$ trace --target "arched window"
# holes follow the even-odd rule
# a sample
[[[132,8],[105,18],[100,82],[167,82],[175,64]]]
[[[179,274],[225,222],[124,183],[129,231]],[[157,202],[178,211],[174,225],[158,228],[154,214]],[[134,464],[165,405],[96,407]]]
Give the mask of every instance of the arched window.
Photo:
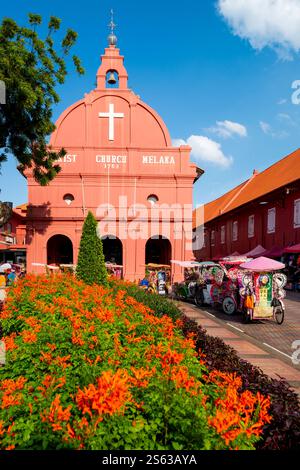
[[[147,199],[147,200],[152,206],[156,204],[157,203],[159,199],[158,198],[155,194],[150,194]]]
[[[104,258],[105,256],[105,262],[109,263],[113,263],[118,265],[122,265],[123,263],[123,247],[122,243],[120,239],[112,235],[108,235],[103,237],[102,239]]]
[[[47,264],[73,264],[73,245],[71,240],[67,236],[58,234],[60,235],[55,235],[50,238],[47,243]]]
[[[145,263],[146,265],[151,263],[158,264],[170,265],[170,262],[172,253],[172,249],[170,241],[166,238],[162,236],[156,236],[150,238],[147,242],[145,248]]]
[[[64,195],[63,199],[67,205],[71,205],[74,200],[74,196],[72,194],[68,193]]]

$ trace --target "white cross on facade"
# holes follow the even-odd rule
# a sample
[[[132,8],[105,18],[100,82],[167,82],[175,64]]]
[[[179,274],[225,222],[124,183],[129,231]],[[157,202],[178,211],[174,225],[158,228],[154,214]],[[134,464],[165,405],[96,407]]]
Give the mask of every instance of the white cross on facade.
[[[124,113],[114,113],[114,104],[109,104],[109,112],[107,113],[99,113],[99,117],[102,117],[109,118],[109,137],[108,137],[110,141],[114,141],[114,118],[122,118],[124,117]]]

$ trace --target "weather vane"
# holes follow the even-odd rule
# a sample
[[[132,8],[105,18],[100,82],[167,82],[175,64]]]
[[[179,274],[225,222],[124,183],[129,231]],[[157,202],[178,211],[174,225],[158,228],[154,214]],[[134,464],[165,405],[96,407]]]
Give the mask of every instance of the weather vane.
[[[111,20],[108,26],[110,29],[110,33],[108,37],[108,42],[110,46],[116,46],[117,42],[117,38],[114,32],[116,25],[114,22],[114,13],[112,8],[110,12],[111,14]]]
[[[114,22],[114,12],[112,8],[110,12],[111,14],[111,20],[108,26],[109,26],[111,33],[112,34],[114,34],[114,30],[116,26],[116,24]]]

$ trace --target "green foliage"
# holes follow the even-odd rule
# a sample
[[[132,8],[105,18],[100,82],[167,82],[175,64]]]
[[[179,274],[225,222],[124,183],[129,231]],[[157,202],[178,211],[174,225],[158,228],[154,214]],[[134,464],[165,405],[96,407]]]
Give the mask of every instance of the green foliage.
[[[110,285],[111,289],[115,292],[120,289],[125,290],[127,294],[134,298],[148,307],[152,310],[154,314],[160,317],[164,315],[170,316],[174,321],[182,317],[182,313],[175,303],[167,298],[155,293],[150,293],[145,291],[135,284],[131,283],[132,282],[121,281],[113,279],[114,280],[110,280]]]
[[[76,271],[77,278],[90,285],[95,283],[101,285],[107,285],[107,272],[104,259],[102,241],[97,232],[97,222],[93,214],[89,212],[84,222],[80,245],[78,260]]]
[[[209,380],[207,368],[196,355],[191,343],[182,336],[178,326],[167,316],[157,317],[146,307],[121,290],[114,292],[109,288],[95,285],[89,286],[68,275],[28,276],[10,289],[4,311],[0,315],[7,352],[7,363],[1,370],[0,387],[0,449],[45,450],[61,449],[114,450],[144,449],[149,450],[242,449],[252,449],[258,438],[256,434],[263,424],[256,416],[260,413],[257,398],[248,393],[241,398],[237,389],[239,383],[236,377],[223,376],[216,380]],[[225,409],[224,419],[235,433],[222,434],[213,423],[217,411],[222,412],[222,403],[229,393],[233,404],[230,416]]]
[[[34,177],[41,185],[45,185],[59,173],[60,168],[57,164],[57,159],[65,155],[65,149],[55,152],[47,147],[47,137],[54,131],[55,127],[52,121],[52,106],[59,101],[59,96],[56,91],[56,85],[64,83],[67,74],[66,59],[77,39],[77,33],[69,28],[60,43],[60,48],[56,47],[53,36],[60,28],[60,19],[53,16],[50,17],[46,39],[41,39],[35,30],[42,22],[42,16],[35,14],[28,14],[30,27],[19,26],[12,18],[4,18],[0,27],[0,79],[5,83],[6,91],[6,105],[0,105],[0,146],[3,150],[0,156],[0,163],[6,160],[8,154],[13,154],[19,163],[18,169],[22,173],[30,167],[33,171]],[[78,73],[82,75],[84,71],[77,56],[72,56],[73,63]]]

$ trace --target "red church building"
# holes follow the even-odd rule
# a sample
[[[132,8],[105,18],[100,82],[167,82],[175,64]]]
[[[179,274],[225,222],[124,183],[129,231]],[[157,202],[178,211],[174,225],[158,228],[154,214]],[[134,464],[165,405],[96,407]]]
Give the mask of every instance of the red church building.
[[[255,170],[250,178],[220,197],[204,205],[204,217],[202,208],[194,211],[194,230],[198,225],[196,221],[201,214],[204,224],[204,242],[203,247],[195,251],[196,258],[200,260],[216,259],[235,254],[244,254],[256,249],[257,253],[261,252],[264,256],[278,257],[282,255],[284,248],[300,243],[300,149],[284,158],[260,173]]]
[[[193,186],[203,171],[190,161],[191,148],[187,146],[173,147],[167,127],[159,115],[128,87],[128,76],[124,64],[124,59],[116,45],[117,39],[112,29],[98,72],[96,88],[65,110],[56,123],[56,129],[50,140],[50,145],[55,152],[63,148],[68,152],[59,163],[63,169],[48,186],[42,187],[35,181],[31,172],[27,170],[28,198],[26,218],[27,272],[42,272],[45,264],[76,264],[83,224],[88,211],[92,211],[99,222],[99,233],[102,238],[106,260],[123,265],[123,276],[129,280],[137,280],[145,275],[145,264],[152,263],[170,264],[170,259],[189,260],[194,257],[191,244],[192,228],[192,200]],[[173,274],[175,279],[181,279],[182,273],[177,266]]]

